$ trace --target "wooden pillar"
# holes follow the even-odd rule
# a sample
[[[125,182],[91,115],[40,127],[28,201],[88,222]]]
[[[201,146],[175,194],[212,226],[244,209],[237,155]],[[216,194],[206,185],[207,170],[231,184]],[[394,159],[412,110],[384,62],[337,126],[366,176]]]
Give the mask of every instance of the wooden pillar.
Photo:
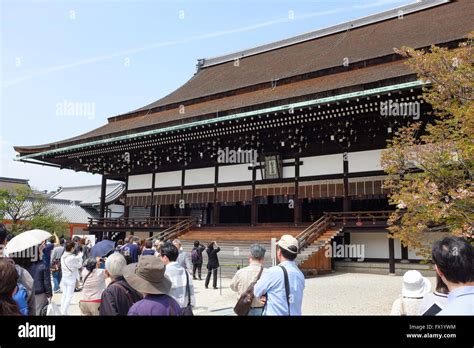
[[[349,168],[348,153],[344,151],[343,156],[343,186],[344,190],[343,203],[343,212],[347,212],[351,211],[351,198],[349,194]]]
[[[101,189],[100,202],[100,217],[103,218],[105,217],[105,203],[106,191],[106,187],[107,179],[105,175],[102,175]]]
[[[216,164],[215,169],[214,192],[213,211],[213,226],[216,226],[219,222],[219,204],[217,200],[218,179],[219,172],[219,168],[218,164]]]
[[[128,186],[129,176],[127,175],[125,183],[125,199],[124,214],[124,218],[126,218],[126,220],[129,216],[129,205],[127,204],[128,190]]]
[[[251,216],[251,225],[254,226],[257,224],[258,220],[258,210],[256,192],[256,166],[255,164],[252,168],[252,195]]]
[[[299,181],[300,161],[299,157],[295,157],[295,174],[294,191],[295,189],[294,196],[294,222],[295,226],[297,226],[302,223],[301,206],[301,202],[299,198]]]
[[[392,238],[387,238],[389,239],[388,243],[389,251],[389,273],[391,274],[395,274],[395,256],[394,243],[394,239]]]
[[[150,217],[152,218],[156,217],[156,213],[155,215],[156,210],[156,206],[154,200],[155,181],[155,173],[152,173],[152,177],[151,192],[151,196],[150,213]]]
[[[351,209],[351,205],[349,191],[349,168],[348,153],[344,151],[343,156],[343,191],[344,189],[343,195],[344,193],[343,202],[343,212],[349,212]],[[350,243],[350,233],[346,231],[343,236],[343,244],[345,245],[349,245]],[[345,260],[350,260],[346,258]]]
[[[181,202],[184,198],[185,177],[185,168],[183,168],[182,170],[181,183],[180,196],[180,200]],[[185,214],[185,206],[186,202],[184,202],[184,206],[182,209],[180,206],[180,216],[184,216]]]

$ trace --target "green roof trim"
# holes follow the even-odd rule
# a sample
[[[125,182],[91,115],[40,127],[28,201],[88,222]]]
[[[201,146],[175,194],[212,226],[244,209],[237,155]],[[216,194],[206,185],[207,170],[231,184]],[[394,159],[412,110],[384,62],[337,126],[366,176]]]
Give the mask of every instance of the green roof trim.
[[[179,125],[171,126],[137,133],[133,134],[120,136],[73,145],[23,156],[16,155],[15,161],[20,161],[24,159],[33,158],[76,150],[92,146],[102,145],[118,141],[130,140],[172,131],[210,124],[226,121],[273,112],[284,111],[292,109],[334,102],[342,100],[351,99],[389,92],[396,90],[419,87],[430,83],[419,80],[415,81],[387,86],[333,96],[278,106],[229,115],[202,120]]]

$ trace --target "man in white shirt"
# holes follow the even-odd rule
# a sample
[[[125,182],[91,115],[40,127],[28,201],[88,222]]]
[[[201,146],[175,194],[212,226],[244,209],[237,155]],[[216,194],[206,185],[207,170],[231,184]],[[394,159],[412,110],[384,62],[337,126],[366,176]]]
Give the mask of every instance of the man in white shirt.
[[[181,308],[185,308],[189,303],[193,306],[195,306],[194,288],[190,274],[176,261],[178,257],[179,252],[175,245],[169,242],[165,242],[160,249],[160,257],[166,267],[165,274],[172,281],[172,286],[168,295],[174,298],[179,304]],[[187,290],[187,284],[189,284],[189,290]]]

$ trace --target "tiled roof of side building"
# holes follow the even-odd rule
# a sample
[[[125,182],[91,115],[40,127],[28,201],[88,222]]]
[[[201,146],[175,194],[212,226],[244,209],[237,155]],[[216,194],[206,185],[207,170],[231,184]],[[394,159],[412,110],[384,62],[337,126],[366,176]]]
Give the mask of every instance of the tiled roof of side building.
[[[93,185],[89,186],[63,187],[50,197],[56,200],[66,200],[72,202],[77,202],[81,207],[94,206],[99,205],[100,201],[100,197],[101,185]],[[123,194],[125,190],[125,183],[112,183],[106,185],[106,195],[105,200],[106,204],[113,202],[119,198]]]
[[[418,48],[461,40],[473,29],[474,7],[471,0],[459,0],[411,13],[399,18],[380,20],[354,29],[319,37],[243,57],[236,68],[232,59],[201,68],[188,82],[167,96],[142,108],[123,115],[109,118],[107,124],[82,135],[50,144],[34,146],[18,146],[14,149],[21,154],[36,153],[54,148],[107,138],[144,129],[157,128],[195,120],[215,117],[216,113],[222,114],[241,108],[252,108],[264,103],[277,103],[283,99],[298,98],[325,92],[330,93],[344,87],[362,85],[393,78],[415,76],[401,61],[393,62],[389,59],[367,64],[361,64],[368,61],[393,55],[395,47],[407,46]],[[350,65],[345,70],[341,68],[344,58],[348,58]],[[185,113],[179,113],[179,105],[185,105]],[[271,81],[278,80],[276,88],[271,88]]]

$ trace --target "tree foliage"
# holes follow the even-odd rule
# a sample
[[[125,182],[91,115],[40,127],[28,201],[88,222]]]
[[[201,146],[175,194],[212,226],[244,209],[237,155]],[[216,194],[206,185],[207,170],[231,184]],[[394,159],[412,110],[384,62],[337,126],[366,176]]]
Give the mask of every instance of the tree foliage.
[[[422,255],[428,251],[429,232],[444,232],[455,235],[462,235],[472,238],[474,226],[474,189],[473,185],[474,161],[474,73],[473,66],[474,62],[472,41],[474,37],[472,32],[467,39],[454,49],[433,46],[428,50],[415,50],[404,47],[396,51],[407,59],[407,63],[418,75],[419,79],[430,84],[423,89],[422,99],[432,105],[434,121],[423,127],[422,123],[417,122],[399,130],[382,155],[382,166],[389,176],[383,185],[391,190],[390,202],[398,207],[389,220],[392,236],[399,238],[404,245],[421,250]]]
[[[22,185],[17,185],[10,189],[4,189],[0,190],[0,215],[1,219],[11,222],[10,230],[15,234],[32,229],[42,229],[52,233],[55,232],[58,234],[67,232],[68,224],[61,216],[48,209],[47,200],[45,196],[34,193],[29,186]]]

